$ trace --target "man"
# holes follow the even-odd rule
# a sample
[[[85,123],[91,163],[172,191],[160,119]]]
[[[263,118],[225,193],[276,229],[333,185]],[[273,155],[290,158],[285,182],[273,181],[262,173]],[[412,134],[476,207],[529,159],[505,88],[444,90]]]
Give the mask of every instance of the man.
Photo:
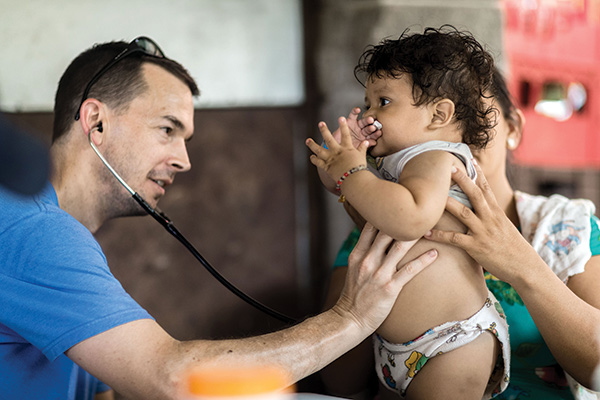
[[[0,190],[0,204],[5,214],[0,224],[0,384],[3,399],[79,399],[106,388],[96,389],[96,378],[128,397],[144,399],[170,399],[176,397],[182,373],[194,366],[266,365],[278,367],[290,375],[290,384],[318,370],[356,345],[373,332],[389,312],[402,286],[437,257],[433,251],[398,269],[396,265],[412,244],[397,243],[368,226],[351,258],[346,286],[338,302],[328,311],[282,331],[252,338],[217,341],[202,340],[182,342],[171,337],[123,289],[110,272],[102,251],[92,235],[103,223],[112,218],[145,213],[102,163],[89,144],[90,140],[123,179],[154,208],[176,174],[191,168],[185,145],[193,133],[193,97],[199,93],[196,84],[181,65],[165,57],[153,41],[142,37],[130,43],[114,42],[95,46],[77,57],[62,75],[56,95],[53,143],[50,150],[53,172],[50,183],[38,197],[26,198]]]

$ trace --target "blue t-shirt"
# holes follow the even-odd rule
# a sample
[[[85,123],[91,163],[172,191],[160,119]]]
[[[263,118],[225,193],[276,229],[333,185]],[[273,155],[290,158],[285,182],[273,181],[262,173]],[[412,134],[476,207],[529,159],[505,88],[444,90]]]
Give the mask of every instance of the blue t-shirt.
[[[131,321],[150,318],[149,314],[127,294],[119,282],[111,273],[102,250],[90,231],[67,213],[60,209],[54,188],[49,184],[41,194],[31,197],[22,197],[0,188],[0,207],[2,214],[0,221],[0,358],[0,399],[61,399],[93,399],[94,393],[108,389],[65,356],[64,352],[77,343],[102,332]]]

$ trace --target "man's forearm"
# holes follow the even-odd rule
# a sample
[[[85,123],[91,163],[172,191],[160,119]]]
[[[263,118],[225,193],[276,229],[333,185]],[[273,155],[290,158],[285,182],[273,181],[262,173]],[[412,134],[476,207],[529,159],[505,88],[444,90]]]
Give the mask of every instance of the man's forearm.
[[[334,308],[310,318],[292,327],[276,332],[254,337],[242,339],[207,342],[203,341],[181,342],[182,349],[205,367],[227,367],[233,364],[250,366],[257,365],[272,366],[280,369],[288,374],[290,385],[321,369],[358,344],[373,332],[369,328],[360,325],[349,316],[344,316]]]

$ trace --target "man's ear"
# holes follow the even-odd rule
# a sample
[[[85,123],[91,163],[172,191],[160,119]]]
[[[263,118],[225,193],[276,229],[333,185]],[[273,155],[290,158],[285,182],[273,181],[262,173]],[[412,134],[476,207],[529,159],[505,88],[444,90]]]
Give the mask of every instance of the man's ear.
[[[103,133],[106,128],[103,124],[103,120],[105,120],[106,112],[104,104],[98,100],[93,98],[88,98],[82,103],[80,110],[80,122],[83,132],[86,136],[90,135],[92,140],[95,145],[101,145],[104,135]]]
[[[429,126],[430,128],[434,129],[446,126],[451,123],[454,115],[455,110],[455,106],[453,102],[449,99],[442,99],[432,104],[431,107],[432,113],[431,122]]]

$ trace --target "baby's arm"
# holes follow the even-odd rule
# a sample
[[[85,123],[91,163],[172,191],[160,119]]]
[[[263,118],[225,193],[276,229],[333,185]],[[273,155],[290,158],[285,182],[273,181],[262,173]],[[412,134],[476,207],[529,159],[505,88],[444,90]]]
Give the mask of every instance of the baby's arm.
[[[451,171],[453,166],[460,167],[460,161],[451,154],[441,151],[430,151],[417,156],[407,164],[398,183],[382,180],[367,170],[358,171],[345,178],[340,186],[341,192],[361,215],[379,229],[398,240],[411,240],[419,238],[439,221],[444,210],[451,180]],[[340,119],[341,139],[339,144],[333,137],[324,123],[320,124],[321,133],[328,148],[319,147],[312,139],[307,140],[307,144],[312,151],[311,162],[326,172],[330,180],[337,182],[340,177],[353,168],[366,163],[367,141],[363,142],[358,149],[354,148],[345,119]]]
[[[373,125],[374,119],[370,117],[359,120],[360,108],[356,107],[350,113],[347,120],[348,127],[352,138],[352,143],[356,149],[362,141],[368,141],[369,147],[374,145],[376,143],[376,139],[381,135],[381,131]],[[322,169],[318,167],[318,174],[322,183],[329,192],[336,193],[335,188],[336,181],[335,181]],[[340,127],[338,128],[332,135],[339,144],[341,137]]]

